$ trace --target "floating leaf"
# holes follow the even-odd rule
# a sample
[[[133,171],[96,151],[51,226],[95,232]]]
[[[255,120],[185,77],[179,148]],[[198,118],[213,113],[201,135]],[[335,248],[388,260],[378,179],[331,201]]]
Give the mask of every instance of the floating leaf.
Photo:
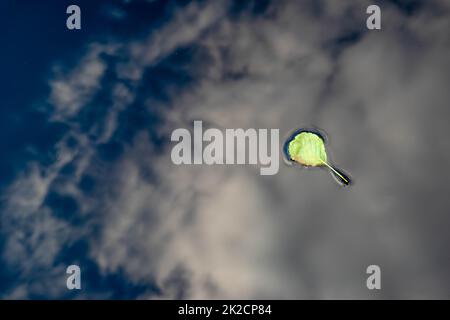
[[[288,154],[290,159],[304,166],[318,167],[322,166],[326,166],[337,180],[344,185],[350,185],[350,180],[344,173],[330,165],[327,161],[327,156],[324,141],[321,136],[313,132],[303,131],[296,135],[288,144]]]
[[[300,133],[289,143],[288,150],[290,159],[295,161],[303,165],[308,166],[322,166],[327,161],[327,157],[326,153],[323,139],[318,135],[314,133],[305,131]]]

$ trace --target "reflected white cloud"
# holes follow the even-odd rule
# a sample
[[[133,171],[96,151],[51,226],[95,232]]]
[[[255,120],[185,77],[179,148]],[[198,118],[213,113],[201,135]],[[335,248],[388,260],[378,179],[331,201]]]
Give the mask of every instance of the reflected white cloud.
[[[109,52],[125,60],[115,70],[119,80],[111,95],[120,95],[122,103],[105,117],[100,140],[89,140],[89,134],[75,129],[68,133],[79,141],[75,149],[61,151],[61,156],[75,162],[75,178],[61,182],[61,190],[73,196],[81,205],[80,214],[95,214],[88,224],[75,228],[54,217],[42,201],[61,169],[60,160],[48,168],[34,167],[11,187],[5,216],[15,215],[19,223],[10,229],[5,257],[12,265],[51,268],[55,254],[76,237],[86,237],[90,245],[89,255],[105,274],[123,271],[132,283],[153,283],[161,288],[161,296],[143,294],[142,298],[445,298],[448,294],[448,256],[445,252],[448,225],[445,176],[437,165],[423,166],[450,160],[444,132],[448,111],[449,56],[450,44],[446,37],[450,21],[448,5],[431,0],[416,14],[408,17],[392,5],[383,6],[383,31],[372,33],[362,29],[360,36],[344,44],[335,40],[365,26],[365,2],[336,1],[310,2],[276,1],[264,16],[256,17],[246,14],[233,19],[227,16],[225,4],[215,2],[203,7],[193,5],[180,12],[162,29],[149,37],[117,45],[122,49]],[[279,128],[281,136],[305,125],[316,125],[328,132],[332,157],[355,177],[355,185],[348,190],[338,189],[327,173],[304,171],[282,166],[278,175],[261,177],[256,166],[174,166],[170,160],[170,144],[158,149],[145,130],[137,135],[114,163],[99,164],[94,154],[97,144],[107,142],[121,125],[117,117],[136,100],[150,97],[136,97],[137,87],[142,84],[144,71],[177,49],[193,43],[201,46],[204,60],[194,59],[192,69],[199,78],[195,85],[173,96],[170,106],[148,104],[148,110],[157,111],[163,120],[152,130],[169,142],[172,129],[191,126],[194,118],[218,128]],[[110,66],[91,49],[68,76],[51,81],[54,89],[50,98],[57,114],[66,121],[82,109],[102,85],[101,76]],[[371,264],[381,265],[384,289],[379,293],[369,292],[365,286],[366,267]],[[95,178],[97,187],[93,194],[79,192],[77,182],[87,172]],[[16,291],[12,296],[24,297],[41,288],[27,287]],[[27,258],[16,255],[28,244],[35,254]],[[27,236],[18,242],[12,239],[19,233],[40,233],[42,237]],[[42,217],[37,224],[24,223],[31,216]],[[99,232],[94,237],[90,232],[94,225]],[[439,15],[431,9],[439,7]]]

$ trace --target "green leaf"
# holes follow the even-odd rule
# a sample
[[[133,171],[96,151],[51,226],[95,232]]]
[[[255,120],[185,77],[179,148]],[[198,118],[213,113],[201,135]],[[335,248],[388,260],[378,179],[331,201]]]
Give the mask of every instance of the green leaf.
[[[327,161],[327,156],[323,139],[318,134],[311,132],[304,131],[296,135],[293,140],[289,142],[288,151],[290,159],[302,165],[315,167],[320,166],[326,166],[338,180],[338,181],[344,185],[350,185],[350,179],[343,173],[329,164]]]
[[[305,166],[322,166],[327,164],[327,156],[323,139],[317,134],[310,132],[304,131],[295,136],[295,138],[289,143],[288,148],[288,152],[291,160],[293,160]]]

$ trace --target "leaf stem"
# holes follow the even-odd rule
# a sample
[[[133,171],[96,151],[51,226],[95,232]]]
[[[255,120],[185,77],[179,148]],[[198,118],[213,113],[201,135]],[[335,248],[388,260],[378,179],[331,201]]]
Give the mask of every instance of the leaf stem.
[[[321,159],[319,160],[324,164],[331,170],[336,174],[348,184],[349,182],[346,178],[335,169],[326,162]]]

